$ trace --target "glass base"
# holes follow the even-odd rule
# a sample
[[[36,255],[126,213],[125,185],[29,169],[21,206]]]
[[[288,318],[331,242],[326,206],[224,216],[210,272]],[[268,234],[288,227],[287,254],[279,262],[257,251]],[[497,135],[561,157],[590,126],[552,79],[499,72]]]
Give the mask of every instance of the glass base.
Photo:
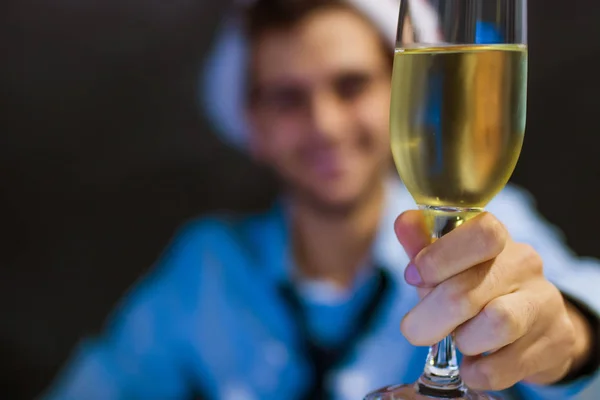
[[[447,390],[435,389],[430,388],[420,383],[409,385],[403,385],[391,386],[381,389],[366,396],[364,400],[423,400],[440,399],[463,400],[496,400],[498,399],[488,394],[473,391],[464,386],[464,385],[456,389]]]

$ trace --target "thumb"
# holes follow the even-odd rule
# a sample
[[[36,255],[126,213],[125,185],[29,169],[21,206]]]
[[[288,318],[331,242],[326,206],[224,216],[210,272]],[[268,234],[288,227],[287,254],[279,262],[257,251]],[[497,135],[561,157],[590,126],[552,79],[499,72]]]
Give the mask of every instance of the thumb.
[[[416,257],[418,253],[431,243],[430,235],[427,227],[423,213],[420,211],[412,210],[403,213],[395,220],[395,231],[397,238],[411,260],[412,260]]]
[[[400,243],[403,247],[411,261],[427,246],[431,243],[430,233],[429,233],[423,213],[421,211],[411,210],[400,215],[395,222],[395,232]],[[424,298],[432,289],[424,288],[418,288],[419,296],[420,298]]]

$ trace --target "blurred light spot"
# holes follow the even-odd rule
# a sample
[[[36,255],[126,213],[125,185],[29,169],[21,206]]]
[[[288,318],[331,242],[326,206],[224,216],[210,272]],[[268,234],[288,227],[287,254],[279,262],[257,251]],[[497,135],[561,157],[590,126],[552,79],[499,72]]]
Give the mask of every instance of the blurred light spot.
[[[258,398],[252,394],[248,387],[233,383],[229,383],[224,386],[222,392],[222,398],[225,400],[258,400]]]
[[[372,389],[369,384],[369,380],[363,372],[353,371],[342,371],[334,377],[335,384],[338,390],[342,395],[342,398],[352,399],[357,397],[357,393],[368,393]]]

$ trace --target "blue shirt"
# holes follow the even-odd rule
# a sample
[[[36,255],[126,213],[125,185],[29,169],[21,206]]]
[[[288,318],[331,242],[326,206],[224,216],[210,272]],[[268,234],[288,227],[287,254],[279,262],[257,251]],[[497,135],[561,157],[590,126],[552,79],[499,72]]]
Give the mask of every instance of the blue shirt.
[[[176,236],[156,268],[129,292],[112,317],[104,336],[84,341],[45,399],[52,400],[186,399],[194,389],[215,399],[232,400],[289,400],[308,386],[310,371],[306,356],[298,347],[299,333],[287,307],[283,304],[278,288],[286,282],[296,286],[305,307],[309,328],[321,343],[330,344],[339,340],[373,288],[374,268],[365,268],[349,292],[338,292],[321,282],[299,282],[293,276],[294,266],[290,254],[289,227],[284,208],[279,203],[266,213],[244,217],[212,216],[190,222]],[[390,296],[385,299],[368,334],[360,339],[344,362],[329,374],[326,381],[336,400],[355,400],[372,390],[389,384],[414,382],[422,371],[428,349],[412,347],[401,335],[398,325],[402,318],[418,301],[416,290],[404,282],[403,271],[409,260],[396,239],[393,228],[394,219],[403,211],[416,208],[410,195],[396,179],[387,184],[386,204],[369,262],[385,270],[391,278]],[[507,226],[514,240],[531,244],[544,259],[546,276],[563,291],[600,313],[600,295],[595,285],[600,279],[600,268],[596,261],[577,258],[565,245],[559,233],[537,214],[529,195],[509,185],[487,208]],[[541,387],[519,383],[512,391],[527,399],[567,399],[583,389],[593,378],[585,378],[568,385]]]

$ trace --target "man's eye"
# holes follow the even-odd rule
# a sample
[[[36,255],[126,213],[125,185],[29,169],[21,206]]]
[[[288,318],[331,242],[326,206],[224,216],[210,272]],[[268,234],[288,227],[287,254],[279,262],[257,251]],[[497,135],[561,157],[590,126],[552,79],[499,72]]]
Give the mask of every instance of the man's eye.
[[[371,82],[370,78],[365,75],[349,75],[339,78],[335,83],[335,88],[336,92],[341,99],[346,100],[350,100],[354,99],[363,93],[368,87]]]
[[[306,97],[302,91],[300,90],[290,88],[288,89],[281,89],[266,91],[263,94],[262,99],[262,103],[270,109],[281,111],[291,111],[296,110],[304,106]]]

